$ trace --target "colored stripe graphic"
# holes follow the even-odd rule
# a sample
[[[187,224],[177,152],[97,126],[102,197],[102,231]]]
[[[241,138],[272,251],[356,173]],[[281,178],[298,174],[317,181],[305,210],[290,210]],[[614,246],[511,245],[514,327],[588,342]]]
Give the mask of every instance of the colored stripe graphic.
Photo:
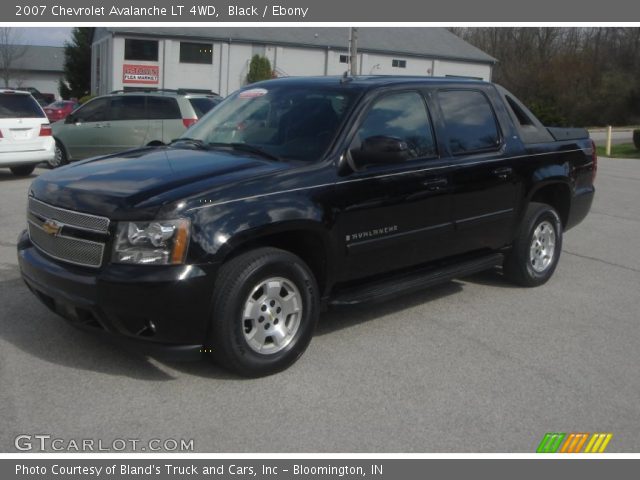
[[[566,433],[547,433],[543,438],[536,452],[539,453],[555,453],[559,447],[566,435]]]
[[[536,451],[538,453],[580,453],[586,442],[588,444],[582,453],[603,453],[606,449],[613,436],[613,433],[594,433],[590,438],[590,433],[565,433],[551,432],[545,434]]]
[[[610,433],[595,433],[590,440],[585,449],[584,453],[603,453],[605,450],[613,435]]]

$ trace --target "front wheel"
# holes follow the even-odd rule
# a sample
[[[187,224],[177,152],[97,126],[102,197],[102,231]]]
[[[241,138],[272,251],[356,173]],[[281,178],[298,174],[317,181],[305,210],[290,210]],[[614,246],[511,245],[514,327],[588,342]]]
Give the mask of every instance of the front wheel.
[[[254,377],[267,375],[283,370],[295,362],[304,352],[311,340],[319,314],[319,301],[318,288],[312,272],[300,258],[288,252],[273,248],[260,248],[235,257],[221,268],[214,291],[214,310],[207,348],[211,348],[213,357],[217,362],[240,375]]]
[[[512,251],[507,255],[504,264],[504,272],[506,277],[517,284],[530,287],[541,285],[549,280],[556,268],[562,247],[562,224],[559,216],[555,209],[549,205],[540,203],[532,202],[528,208],[519,233],[514,242]]]

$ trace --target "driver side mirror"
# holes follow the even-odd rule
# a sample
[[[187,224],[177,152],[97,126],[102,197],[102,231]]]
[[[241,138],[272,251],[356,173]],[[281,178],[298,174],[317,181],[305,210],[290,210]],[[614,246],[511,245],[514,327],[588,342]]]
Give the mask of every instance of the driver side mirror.
[[[75,115],[72,113],[65,118],[64,124],[70,124],[77,123],[77,119]]]
[[[410,156],[410,149],[407,142],[396,137],[379,135],[366,138],[363,140],[359,148],[355,148],[350,150],[351,155],[357,166],[362,167],[372,164],[381,164],[398,163],[406,161]]]

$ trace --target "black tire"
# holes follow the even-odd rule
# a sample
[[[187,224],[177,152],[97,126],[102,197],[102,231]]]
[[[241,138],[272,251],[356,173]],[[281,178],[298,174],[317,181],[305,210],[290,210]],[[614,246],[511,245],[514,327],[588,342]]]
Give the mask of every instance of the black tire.
[[[255,377],[269,375],[287,368],[299,358],[309,345],[318,320],[319,312],[319,297],[317,284],[313,274],[304,262],[298,257],[286,251],[274,248],[261,248],[239,255],[222,266],[215,284],[213,300],[213,316],[209,330],[207,349],[212,349],[212,356],[215,361],[226,368],[242,376]],[[252,293],[261,298],[267,291],[254,290],[267,280],[278,278],[290,283],[293,290],[297,289],[301,312],[285,319],[281,318],[280,330],[285,329],[291,320],[298,324],[295,333],[291,332],[286,346],[278,347],[272,342],[272,348],[281,348],[281,350],[265,354],[256,351],[255,346],[251,346],[247,337],[255,327],[258,335],[267,335],[259,329],[277,328],[278,319],[273,316],[264,318],[251,320],[243,319],[243,313]],[[269,337],[264,341],[269,342]]]
[[[547,282],[555,271],[560,255],[562,247],[562,222],[556,210],[549,205],[540,203],[532,202],[529,206],[521,225],[520,230],[514,242],[512,250],[505,259],[503,268],[506,278],[519,285],[529,287],[539,286]],[[544,248],[538,248],[539,242],[534,245],[534,234],[540,227],[548,230],[549,226],[552,230],[555,237],[553,251],[545,256],[543,261],[532,252],[544,252]]]
[[[55,142],[55,154],[54,159],[48,162],[50,168],[54,169],[68,164],[68,157],[65,149],[61,142],[56,139]]]
[[[19,177],[27,176],[31,175],[35,169],[36,165],[30,164],[32,165],[24,165],[12,167],[10,167],[10,171],[16,176],[21,176]]]

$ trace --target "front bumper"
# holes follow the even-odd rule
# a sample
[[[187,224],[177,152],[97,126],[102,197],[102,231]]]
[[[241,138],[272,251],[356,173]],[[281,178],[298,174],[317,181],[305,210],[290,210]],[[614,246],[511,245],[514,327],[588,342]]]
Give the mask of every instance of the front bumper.
[[[22,277],[29,288],[47,307],[78,327],[101,330],[110,334],[125,346],[144,354],[170,359],[200,358],[204,345],[211,313],[211,302],[214,282],[217,271],[217,265],[197,266],[148,266],[112,265],[96,270],[65,264],[54,260],[34,247],[26,231],[21,234],[18,243],[18,259]]]

